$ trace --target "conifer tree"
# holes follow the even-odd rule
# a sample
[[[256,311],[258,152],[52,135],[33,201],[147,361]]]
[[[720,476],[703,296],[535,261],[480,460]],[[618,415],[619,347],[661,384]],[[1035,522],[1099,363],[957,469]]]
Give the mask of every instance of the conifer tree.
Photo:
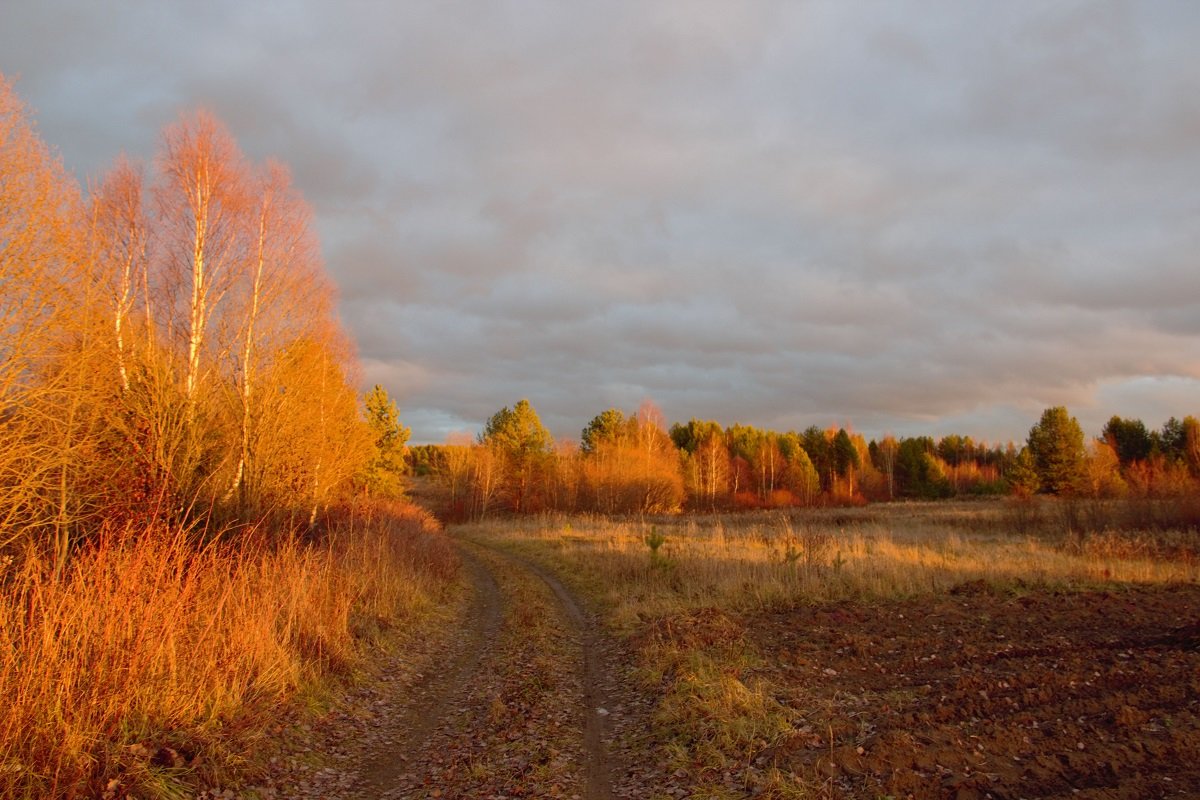
[[[494,451],[501,468],[501,480],[513,511],[520,513],[527,510],[533,501],[531,494],[537,484],[536,480],[550,453],[554,441],[528,400],[522,399],[511,409],[504,407],[489,419],[479,437],[479,442]]]
[[[366,420],[374,442],[374,455],[367,467],[365,477],[366,488],[371,495],[377,497],[400,497],[403,493],[402,477],[406,471],[405,458],[406,444],[412,431],[400,423],[398,409],[383,387],[377,384],[363,398]]]
[[[1039,422],[1029,431],[1028,448],[1042,492],[1057,494],[1070,493],[1083,476],[1086,453],[1083,433],[1076,419],[1070,416],[1066,408],[1061,406],[1046,409]]]

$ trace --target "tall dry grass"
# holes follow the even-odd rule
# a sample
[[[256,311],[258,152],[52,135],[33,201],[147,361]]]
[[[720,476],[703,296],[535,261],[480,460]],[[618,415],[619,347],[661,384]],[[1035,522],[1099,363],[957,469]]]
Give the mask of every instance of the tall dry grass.
[[[25,798],[99,796],[107,789],[119,795],[175,796],[188,779],[221,780],[247,756],[281,707],[306,688],[353,666],[362,646],[384,628],[414,617],[436,600],[456,567],[451,549],[425,518],[414,512],[377,520],[370,528],[348,528],[312,545],[294,537],[275,542],[251,532],[202,544],[180,531],[126,531],[106,536],[71,562],[68,573],[55,580],[50,562],[34,551],[5,559],[0,579],[0,780],[0,797]]]
[[[905,504],[796,512],[631,520],[584,517],[519,520],[462,528],[464,535],[500,541],[548,560],[608,608],[617,626],[635,625],[639,619],[705,607],[746,610],[843,599],[887,599],[944,591],[971,580],[1010,585],[1022,583],[1062,585],[1107,582],[1135,583],[1200,580],[1200,561],[1195,534],[1182,531],[1078,531],[1061,525],[1067,510],[1053,504],[1031,509],[1003,501]]]

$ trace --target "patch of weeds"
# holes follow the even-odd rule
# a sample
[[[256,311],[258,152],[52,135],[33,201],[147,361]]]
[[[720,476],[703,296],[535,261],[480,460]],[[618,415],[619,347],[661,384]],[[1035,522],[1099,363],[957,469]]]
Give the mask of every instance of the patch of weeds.
[[[756,758],[773,741],[791,730],[791,712],[777,701],[772,685],[753,676],[761,665],[761,657],[746,638],[741,622],[713,608],[665,617],[649,625],[640,636],[641,677],[656,686],[661,698],[654,717],[665,745],[664,751],[671,768],[685,770],[694,776],[702,797],[744,797],[748,789],[763,797],[788,797],[781,783],[766,781],[766,773],[756,765]],[[726,784],[727,772],[736,777],[736,788]]]

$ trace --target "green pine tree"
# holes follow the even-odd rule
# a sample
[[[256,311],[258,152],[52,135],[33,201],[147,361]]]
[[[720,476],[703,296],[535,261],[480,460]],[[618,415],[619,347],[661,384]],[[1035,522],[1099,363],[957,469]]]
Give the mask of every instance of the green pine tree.
[[[1019,497],[1028,497],[1036,493],[1040,486],[1039,477],[1034,465],[1033,459],[1028,448],[1022,448],[1005,476],[1013,494]]]
[[[1066,408],[1061,406],[1046,409],[1037,425],[1029,431],[1028,448],[1039,482],[1041,491],[1056,494],[1068,494],[1076,488],[1083,476],[1086,456],[1083,432],[1076,419],[1070,416]]]
[[[528,400],[522,399],[510,410],[507,406],[491,417],[479,437],[479,442],[492,450],[500,460],[504,490],[512,510],[518,513],[524,512],[537,505],[536,492],[538,485],[537,477],[541,474],[551,453],[553,438],[541,422],[536,412]]]
[[[370,495],[381,498],[396,498],[404,495],[403,477],[406,471],[405,455],[407,442],[411,433],[410,429],[400,424],[397,406],[380,385],[376,385],[364,397],[364,408],[367,424],[371,432],[375,447],[375,453],[366,470],[365,482]]]

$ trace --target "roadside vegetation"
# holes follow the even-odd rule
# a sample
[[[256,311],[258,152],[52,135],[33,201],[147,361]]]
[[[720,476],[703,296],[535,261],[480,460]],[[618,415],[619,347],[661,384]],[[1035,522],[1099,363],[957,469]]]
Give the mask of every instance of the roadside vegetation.
[[[164,130],[152,165],[121,159],[84,193],[41,139],[11,85],[0,75],[0,698],[0,797],[183,797],[198,786],[235,782],[256,769],[270,731],[354,672],[394,627],[416,625],[446,594],[455,577],[456,558],[432,518],[403,501],[400,478],[407,432],[382,388],[360,397],[354,350],[338,322],[307,206],[280,163],[251,164],[219,122],[205,112],[188,113]]]
[[[349,679],[371,649],[385,644],[388,630],[413,624],[442,599],[457,562],[443,537],[432,534],[429,519],[412,511],[330,530],[319,542],[269,537],[257,530],[235,531],[204,544],[173,530],[116,532],[79,551],[61,576],[33,551],[6,564],[0,612],[0,792],[2,797],[184,797],[189,787],[237,785],[254,776],[270,754],[271,731]]]

